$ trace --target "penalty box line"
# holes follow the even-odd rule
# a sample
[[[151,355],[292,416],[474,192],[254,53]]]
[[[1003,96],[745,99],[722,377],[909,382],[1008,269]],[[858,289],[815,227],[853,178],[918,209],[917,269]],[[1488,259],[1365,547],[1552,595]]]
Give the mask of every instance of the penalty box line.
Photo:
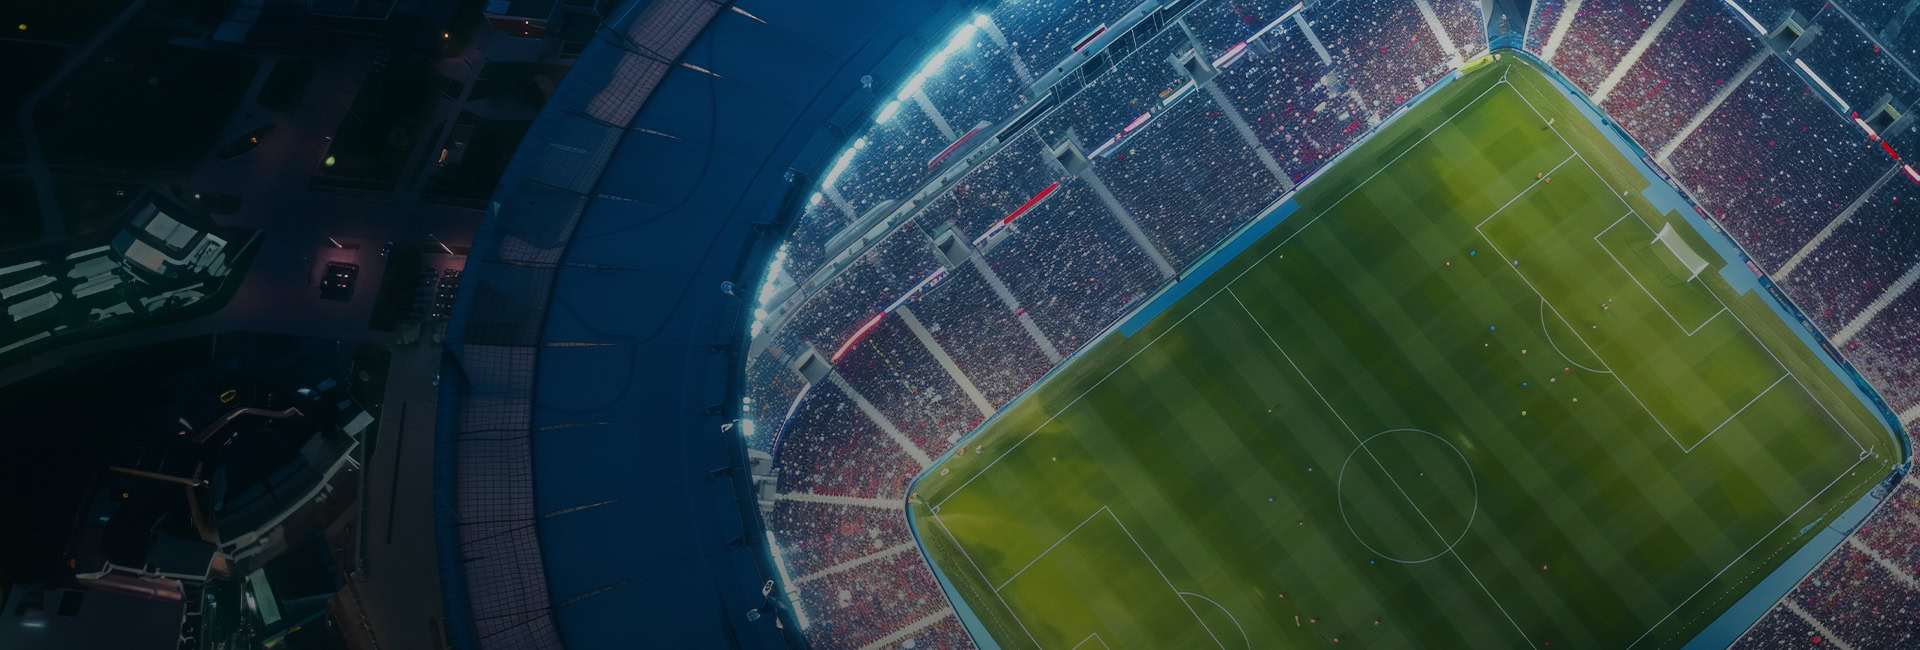
[[[1073,535],[1079,530],[1102,513],[1106,513],[1123,532],[1155,571],[1163,580],[1169,588],[1190,612],[1201,626],[1222,650],[1226,650],[1224,644],[1205,622],[1198,613],[1186,599],[1184,594],[1187,593],[1179,590],[1151,556],[1144,547],[1125,525],[1124,523],[1110,507],[1104,504],[1085,519],[1062,536],[1046,549],[1036,556],[999,586],[993,588],[996,598],[1011,611],[1010,607],[999,593],[1004,588],[1009,585],[1023,573],[1030,568]],[[1221,606],[1222,611],[1225,611],[1231,619],[1232,613]],[[960,543],[956,538],[954,541],[957,547]],[[1090,634],[1089,637],[1097,637],[1097,634]],[[1083,638],[1081,644],[1085,643],[1087,639]],[[950,529],[947,534],[952,537]],[[1104,639],[1100,643],[1105,646]],[[963,555],[966,552],[962,546]],[[986,578],[982,572],[982,579]],[[1079,643],[1073,647],[1078,648]],[[942,524],[943,530],[946,525]],[[976,571],[979,571],[976,564]],[[1036,646],[1039,644],[1036,639]],[[1236,619],[1234,623],[1238,624]]]
[[[1614,222],[1593,236],[1593,240],[1627,275],[1681,331],[1686,337],[1691,337],[1709,324],[1728,308],[1722,303],[1722,308],[1690,330],[1665,306],[1611,250],[1599,239],[1629,216],[1639,217],[1638,212],[1629,207],[1628,211]],[[1640,217],[1640,222],[1651,230],[1651,225],[1645,221],[1644,217]]]
[[[984,583],[991,585],[991,583],[963,545],[951,531],[937,512],[931,514],[942,530],[960,552]],[[1022,621],[1015,610],[999,595],[998,590],[994,590],[995,597],[1033,643],[1036,648],[1040,649],[1041,645]]]
[[[1861,443],[1859,438],[1843,423],[1839,419],[1824,402],[1812,393],[1810,389],[1806,387],[1805,382],[1798,377],[1792,370],[1753,330],[1726,302],[1717,292],[1713,290],[1711,284],[1703,280],[1701,284],[1722,306],[1722,312],[1732,316],[1755,342],[1772,358],[1781,369],[1794,378],[1796,382],[1809,396],[1817,404],[1819,404],[1823,411],[1827,413],[1844,435],[1848,437],[1859,449],[1862,454],[1872,455],[1873,453],[1865,444]],[[1581,159],[1582,163],[1588,167],[1603,184],[1608,187],[1609,195],[1613,196],[1617,194],[1624,195],[1619,193],[1617,189],[1605,178],[1605,175],[1600,173],[1597,168],[1580,153],[1578,148],[1573,146],[1563,133],[1556,127],[1551,122],[1547,122],[1547,119],[1528,98],[1526,98],[1524,93],[1519,91],[1516,85],[1509,82],[1504,82],[1515,89],[1516,93],[1535,115],[1540,120],[1547,123],[1547,128],[1554,133],[1565,144],[1574,151],[1574,154]],[[1628,211],[1631,214],[1641,221],[1643,225],[1651,231],[1653,230],[1650,223],[1646,221],[1645,217],[1638,214],[1636,210],[1622,198],[1616,198]],[[1583,345],[1587,342],[1578,335],[1576,329],[1575,333],[1577,338],[1581,338]],[[1634,395],[1635,400],[1639,401],[1638,395]],[[1524,274],[1522,275],[1523,282],[1525,280]],[[1662,423],[1663,431],[1666,426]],[[1556,315],[1560,315],[1555,308]],[[1563,322],[1566,322],[1563,315],[1562,317]],[[1672,437],[1671,431],[1667,434]],[[1591,345],[1587,347],[1592,351]],[[1540,293],[1535,288],[1536,294]],[[1528,286],[1532,288],[1530,281]],[[1642,405],[1643,409],[1645,408],[1644,402]],[[1568,328],[1572,329],[1570,323]],[[1596,351],[1596,358],[1599,358]],[[1529,80],[1529,84],[1534,83]],[[1490,237],[1488,242],[1491,244]],[[1483,238],[1486,236],[1482,233]],[[1618,379],[1617,373],[1615,378]],[[1630,394],[1633,392],[1629,389]]]
[[[1089,641],[1097,641],[1102,649],[1110,649],[1110,646],[1101,639],[1097,633],[1091,633],[1085,637],[1078,643],[1073,646],[1070,650],[1077,650],[1083,646]]]
[[[1294,238],[1309,229],[1325,215],[1341,205],[1406,155],[1417,149],[1428,139],[1460,115],[1482,103],[1488,95],[1504,84],[1518,94],[1517,87],[1502,79],[1490,85],[1480,94],[1452,114],[1379,168],[1336,201],[1310,219],[1297,230],[1289,234],[1182,317],[1077,396],[996,457],[939,501],[933,504],[932,510],[937,513],[940,506],[951,499],[1013,451],[1097,388],[1168,334],[1172,332],[1189,317],[1198,312],[1244,275],[1260,265]]]

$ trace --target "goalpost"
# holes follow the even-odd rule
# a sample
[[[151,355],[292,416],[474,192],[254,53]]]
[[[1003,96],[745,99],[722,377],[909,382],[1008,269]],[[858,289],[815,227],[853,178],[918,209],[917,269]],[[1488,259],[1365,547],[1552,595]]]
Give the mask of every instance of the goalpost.
[[[1709,262],[1692,249],[1675,231],[1670,222],[1665,224],[1656,236],[1654,241],[1664,243],[1669,251],[1674,254],[1690,273],[1686,280],[1690,282],[1697,278],[1701,272],[1709,266]]]

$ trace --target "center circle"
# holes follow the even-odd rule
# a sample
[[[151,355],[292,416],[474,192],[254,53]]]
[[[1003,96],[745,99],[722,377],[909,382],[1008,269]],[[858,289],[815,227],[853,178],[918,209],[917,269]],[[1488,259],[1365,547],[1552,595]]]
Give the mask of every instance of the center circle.
[[[1463,540],[1477,512],[1477,481],[1464,453],[1448,439],[1421,429],[1403,428],[1383,431],[1368,437],[1349,454],[1340,471],[1337,487],[1343,521],[1360,544],[1376,555],[1392,561],[1411,564],[1431,561],[1449,552]]]

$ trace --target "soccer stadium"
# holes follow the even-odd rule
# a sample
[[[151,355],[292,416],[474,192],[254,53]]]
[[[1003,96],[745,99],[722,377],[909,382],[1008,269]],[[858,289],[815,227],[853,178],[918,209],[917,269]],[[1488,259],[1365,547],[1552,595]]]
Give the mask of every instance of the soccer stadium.
[[[1920,0],[994,0],[803,2],[636,0],[617,5],[518,148],[477,236],[445,342],[433,481],[449,646],[461,648],[1571,648],[1920,648],[1920,480],[1909,476],[1912,429],[1920,419],[1920,219]]]

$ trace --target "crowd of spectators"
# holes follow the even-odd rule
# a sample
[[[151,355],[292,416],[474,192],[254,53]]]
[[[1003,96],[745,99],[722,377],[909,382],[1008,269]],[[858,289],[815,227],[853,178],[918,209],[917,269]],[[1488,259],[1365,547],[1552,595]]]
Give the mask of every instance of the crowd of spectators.
[[[1386,115],[1450,71],[1452,60],[1413,2],[1332,2],[1310,5],[1304,10],[1314,31],[1333,58],[1334,72],[1358,92],[1365,102],[1364,108],[1377,116]]]
[[[1682,5],[1671,22],[1603,100],[1603,108],[1648,151],[1659,151],[1729,82],[1760,47],[1749,29],[1718,2],[1689,1]]]
[[[969,399],[955,379],[947,372],[900,318],[887,318],[877,325],[835,366],[835,371],[864,396],[899,430],[930,456],[944,451],[985,417]]]
[[[1563,12],[1569,4],[1568,0],[1535,0],[1530,8],[1523,48],[1536,54],[1542,54]]]
[[[1319,55],[1302,31],[1290,21],[1261,39],[1270,54],[1243,58],[1218,78],[1217,85],[1228,100],[1242,111],[1262,145],[1272,152],[1292,181],[1299,182],[1363,136],[1380,117],[1365,108],[1365,102],[1325,65],[1319,65]]]
[[[1590,94],[1596,92],[1615,67],[1623,61],[1630,48],[1646,31],[1669,3],[1664,0],[1587,0],[1581,4],[1554,57],[1550,63],[1580,89]]]
[[[1284,188],[1207,93],[1193,93],[1167,111],[1121,151],[1099,165],[1097,172],[1122,206],[1140,222],[1143,230],[1175,268],[1185,268],[1240,226],[1254,219],[1283,194]]]
[[[865,507],[784,500],[776,502],[771,519],[767,523],[779,538],[791,541],[783,547],[783,559],[790,574],[796,578],[803,578],[842,563],[850,562],[912,540],[904,518],[896,512]]]
[[[889,431],[936,458],[986,417],[938,355],[944,354],[993,410],[1004,406],[1170,280],[1155,256],[1177,269],[1190,265],[1284,194],[1285,186],[1260,157],[1263,149],[1294,182],[1307,177],[1452,68],[1445,40],[1464,57],[1487,49],[1478,6],[1462,0],[1432,2],[1444,40],[1411,2],[1321,2],[1303,9],[1307,29],[1283,16],[1293,2],[1203,0],[1177,25],[1147,39],[1080,89],[1061,89],[1061,105],[987,157],[906,224],[822,282],[809,282],[800,307],[770,333],[772,344],[748,365],[749,412],[765,433],[785,427],[776,452],[781,494],[769,525],[799,587],[816,647],[860,647],[886,638],[899,648],[972,648],[916,548],[899,512],[872,504],[904,500],[908,482],[925,468]],[[1679,178],[1765,268],[1783,264],[1888,169],[1886,160],[1779,59],[1766,62],[1678,146],[1669,162]],[[1027,97],[1015,59],[1042,75],[1082,37],[1134,7],[1127,1],[1040,0],[994,9],[991,22],[1007,44],[982,34],[922,88],[956,136],[980,121],[999,122]],[[1719,2],[1688,1],[1607,97],[1604,106],[1650,150],[1666,145],[1761,48]],[[1783,282],[1830,335],[1920,259],[1920,227],[1909,216],[1920,186],[1891,183],[1868,200]],[[808,202],[789,240],[788,271],[804,282],[827,262],[828,243],[859,212],[904,196],[931,177],[926,162],[952,142],[914,101],[905,101],[891,121],[875,126],[833,186],[850,207],[824,196]],[[1844,553],[1793,597],[1843,636],[1892,634],[1872,613],[1913,604],[1881,564]],[[1587,0],[1576,15],[1554,62],[1581,88],[1594,91],[1668,3],[1643,0]],[[1920,401],[1920,292],[1893,302],[1847,346],[1850,357],[1900,404]],[[1814,631],[1799,614],[1779,607],[1742,642],[1753,648],[1802,647]],[[1045,197],[976,251],[978,258],[943,271],[929,244],[944,229],[971,243],[1044,192]],[[1920,563],[1920,552],[1889,545],[1920,522],[1908,488],[1902,521],[1876,516],[1861,537],[1904,566]],[[1222,67],[1213,87],[1178,95],[1188,78],[1168,60],[1194,47],[1209,62],[1252,40],[1243,55]],[[1049,148],[1071,137],[1088,153],[1125,129],[1127,141],[1093,160],[1091,174],[1070,175],[1051,162]],[[863,337],[834,364],[834,378],[806,386],[787,364],[807,347],[829,356],[858,333]],[[1539,52],[1566,2],[1536,2],[1525,43]],[[926,336],[887,307],[902,298]],[[1252,143],[1232,121],[1234,111],[1246,119]],[[1834,65],[1835,75],[1874,74]]]
[[[1893,178],[1865,200],[1793,269],[1775,278],[1823,333],[1835,334],[1914,265],[1920,263],[1920,221],[1911,217],[1920,211],[1920,184]]]
[[[843,570],[825,574],[800,585],[800,600],[812,623],[807,632],[816,648],[862,648],[917,620],[949,606],[921,555],[916,551],[898,553]]]
[[[1488,50],[1488,30],[1480,3],[1473,0],[1428,0],[1462,59],[1470,59]]]
[[[1848,357],[1863,375],[1871,381],[1896,412],[1907,414],[1920,405],[1920,352],[1920,292],[1909,289],[1886,306],[1856,335],[1844,344]]]
[[[907,481],[921,468],[898,444],[867,417],[840,387],[827,383],[811,389],[777,447],[780,488],[783,492],[805,492],[828,496],[904,500]],[[781,540],[786,545],[794,540]]]
[[[1848,105],[1849,109],[1866,117],[1881,97],[1891,94],[1896,104],[1910,102],[1920,95],[1920,83],[1901,66],[1890,53],[1885,51],[1835,7],[1830,5],[1819,13],[1814,22],[1819,32],[1816,38],[1796,51],[1796,56],[1819,74]]]
[[[1062,184],[1052,197],[1014,223],[1015,232],[988,253],[987,259],[1014,295],[1023,297],[1023,305],[1053,344],[1063,355],[1085,344],[1132,306],[1132,301],[1151,293],[1166,281],[1147,256],[1120,225],[1115,214],[1099,200],[1084,181],[1074,180]]]
[[[1764,268],[1777,268],[1857,198],[1890,166],[1887,156],[1866,142],[1862,132],[1827,105],[1781,61],[1767,60],[1681,144],[1669,160],[1675,175]]]
[[[980,271],[968,265],[953,270],[941,283],[908,305],[956,364],[995,407],[1007,404],[1046,373],[1053,364],[1039,345],[1019,321],[1020,316],[997,296]]]
[[[1912,622],[1920,619],[1920,582],[1914,578],[1917,565],[1914,539],[1920,539],[1920,481],[1908,478],[1900,482],[1883,503],[1855,532],[1826,558],[1732,646],[1736,650],[1769,650],[1783,648],[1845,647],[1868,649],[1920,647],[1920,631]]]

